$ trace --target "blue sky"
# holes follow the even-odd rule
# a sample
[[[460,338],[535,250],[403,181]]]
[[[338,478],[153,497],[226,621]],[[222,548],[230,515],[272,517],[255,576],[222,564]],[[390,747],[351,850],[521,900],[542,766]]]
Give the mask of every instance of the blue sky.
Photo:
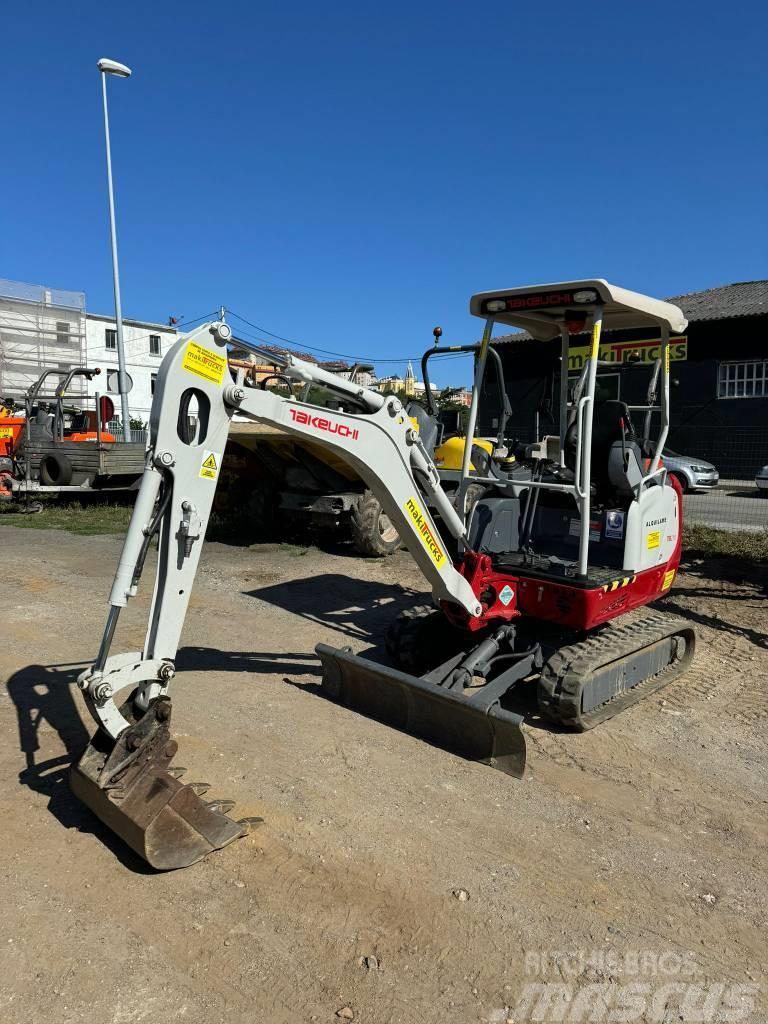
[[[109,56],[135,68],[131,80],[109,82],[124,315],[153,320],[204,314],[222,304],[276,333],[335,353],[395,360],[421,354],[439,323],[449,344],[474,340],[480,331],[466,308],[472,291],[596,275],[661,296],[766,275],[766,227],[766,7],[755,3],[627,3],[567,4],[346,2],[138,3],[37,3],[4,12],[2,206],[0,276],[86,291],[90,310],[107,313],[112,306],[98,57]],[[454,361],[435,374],[441,384],[468,382],[468,364]]]

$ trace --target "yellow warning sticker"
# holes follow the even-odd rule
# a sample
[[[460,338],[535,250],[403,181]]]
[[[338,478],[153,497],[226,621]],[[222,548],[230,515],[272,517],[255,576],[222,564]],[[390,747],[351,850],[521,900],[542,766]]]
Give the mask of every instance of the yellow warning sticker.
[[[446,556],[434,535],[428,519],[424,515],[416,499],[412,496],[404,505],[405,511],[412,519],[421,540],[435,564],[439,567],[444,563]]]
[[[674,579],[675,575],[675,570],[670,570],[665,573],[662,584],[662,591],[669,589]]]
[[[205,451],[200,471],[199,477],[209,479],[216,479],[220,462],[220,456],[211,451]]]
[[[669,375],[670,369],[670,347],[668,343],[664,349],[664,369],[666,374]]]
[[[601,334],[600,325],[597,323],[593,325],[590,358],[594,359],[598,358],[600,337]]]
[[[210,382],[219,385],[222,383],[227,365],[226,357],[208,349],[190,340],[186,347],[182,364],[182,368]]]
[[[12,437],[14,432],[13,428],[7,427],[0,427],[0,438]]]
[[[652,531],[647,536],[647,547],[649,550],[657,548],[660,546],[660,531]]]

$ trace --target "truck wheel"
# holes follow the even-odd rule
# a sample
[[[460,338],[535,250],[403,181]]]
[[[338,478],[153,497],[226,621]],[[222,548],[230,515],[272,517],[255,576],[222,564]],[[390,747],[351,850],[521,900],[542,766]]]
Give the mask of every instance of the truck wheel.
[[[39,472],[40,482],[46,486],[65,486],[69,484],[72,478],[72,466],[70,460],[64,455],[56,451],[43,457],[40,463]]]
[[[389,627],[385,636],[385,650],[395,666],[408,673],[420,676],[461,650],[462,632],[451,626],[443,613],[432,605],[419,605],[403,610]]]
[[[361,554],[368,557],[383,557],[393,554],[401,544],[399,534],[382,508],[378,500],[371,491],[365,490],[351,510],[351,535],[356,550]]]

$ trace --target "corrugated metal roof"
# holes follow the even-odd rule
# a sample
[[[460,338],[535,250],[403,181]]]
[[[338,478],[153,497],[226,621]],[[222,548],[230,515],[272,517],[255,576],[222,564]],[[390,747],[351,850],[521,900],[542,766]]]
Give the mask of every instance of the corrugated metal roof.
[[[678,306],[690,323],[709,321],[768,314],[768,279],[754,281],[740,282],[676,296],[668,297],[666,301]],[[530,340],[530,336],[525,332],[518,332],[493,338],[494,344]]]
[[[738,317],[759,315],[768,313],[768,280],[757,280],[731,284],[708,289],[700,292],[689,293],[673,297],[666,300],[679,306],[689,321],[716,320]]]

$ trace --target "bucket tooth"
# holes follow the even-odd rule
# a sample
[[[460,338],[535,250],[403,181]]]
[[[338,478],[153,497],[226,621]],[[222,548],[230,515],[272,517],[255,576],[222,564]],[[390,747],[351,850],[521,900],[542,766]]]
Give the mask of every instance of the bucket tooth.
[[[183,767],[174,767],[168,769],[169,774],[176,779],[180,778],[187,772],[187,768]]]
[[[393,727],[412,734],[467,759],[486,763],[517,778],[523,777],[526,761],[526,746],[521,716],[505,710],[496,702],[487,706],[460,693],[424,679],[369,661],[343,649],[335,649],[321,643],[315,648],[323,667],[322,687],[331,698],[344,705]]]
[[[222,814],[227,814],[235,807],[235,800],[221,799],[219,800],[213,800],[206,803],[207,808]]]
[[[199,797],[204,795],[211,789],[211,784],[204,782],[196,782],[194,783],[188,783],[187,787],[195,793]]]
[[[263,817],[254,816],[246,817],[239,819],[237,823],[241,826],[245,835],[253,831],[261,825],[264,821]]]

